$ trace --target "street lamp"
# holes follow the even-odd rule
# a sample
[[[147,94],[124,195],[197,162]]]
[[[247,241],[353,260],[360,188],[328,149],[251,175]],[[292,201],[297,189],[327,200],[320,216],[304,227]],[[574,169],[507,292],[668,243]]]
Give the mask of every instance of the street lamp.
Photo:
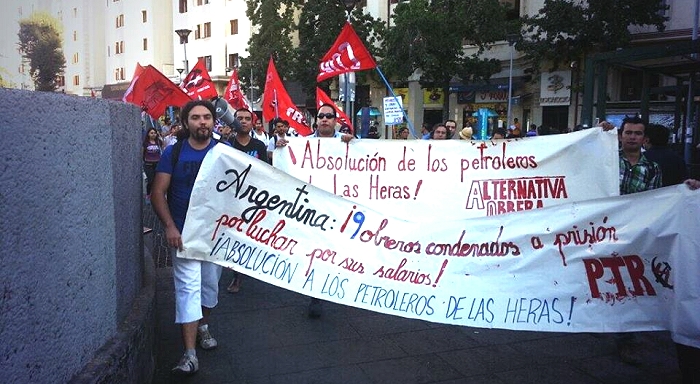
[[[175,32],[180,38],[180,43],[183,44],[184,54],[184,71],[189,74],[189,70],[186,51],[186,45],[188,41],[188,37],[189,35],[192,31],[188,29],[177,29],[179,30],[175,30]]]
[[[511,121],[512,89],[513,67],[513,57],[515,48],[519,35],[515,34],[509,34],[505,37],[511,49],[510,50],[510,56],[509,77],[508,94],[507,113],[506,130],[510,125]]]

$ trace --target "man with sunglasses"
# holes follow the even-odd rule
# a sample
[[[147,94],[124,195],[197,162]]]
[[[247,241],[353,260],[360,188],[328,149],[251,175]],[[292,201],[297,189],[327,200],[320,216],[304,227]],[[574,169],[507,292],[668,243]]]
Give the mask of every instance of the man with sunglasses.
[[[312,137],[340,137],[343,142],[347,143],[351,141],[353,137],[351,134],[343,134],[335,130],[336,124],[337,113],[334,106],[330,104],[324,104],[319,107],[316,121],[317,125],[317,128]]]
[[[337,114],[335,107],[330,104],[323,104],[318,110],[316,122],[317,124],[317,128],[312,137],[329,138],[334,138],[339,137],[342,141],[346,143],[350,142],[354,137],[350,134],[344,134],[335,130]],[[312,298],[308,307],[308,316],[311,318],[320,318],[323,312],[321,299]]]

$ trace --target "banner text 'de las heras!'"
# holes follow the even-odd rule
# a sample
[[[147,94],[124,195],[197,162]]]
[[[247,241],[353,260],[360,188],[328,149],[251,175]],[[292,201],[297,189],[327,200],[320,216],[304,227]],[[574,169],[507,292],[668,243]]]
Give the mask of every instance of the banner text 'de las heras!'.
[[[552,206],[557,204],[619,195],[617,137],[614,132],[604,132],[600,129],[591,129],[570,134],[545,136],[513,140],[477,141],[451,140],[353,140],[347,145],[338,139],[318,138],[291,138],[287,147],[277,148],[274,153],[274,166],[293,176],[332,193],[375,209],[392,212],[394,216],[411,220],[421,217],[432,221],[441,216],[450,219],[488,216]]]
[[[205,158],[196,181],[183,233],[185,251],[178,256],[216,262],[264,281],[309,296],[383,313],[441,323],[505,329],[574,332],[609,332],[691,328],[699,315],[688,308],[688,300],[697,302],[699,284],[697,245],[698,221],[687,217],[698,217],[700,193],[678,186],[632,195],[588,200],[497,216],[457,220],[411,221],[396,218],[391,211],[375,210],[321,190],[231,148],[217,145]]]

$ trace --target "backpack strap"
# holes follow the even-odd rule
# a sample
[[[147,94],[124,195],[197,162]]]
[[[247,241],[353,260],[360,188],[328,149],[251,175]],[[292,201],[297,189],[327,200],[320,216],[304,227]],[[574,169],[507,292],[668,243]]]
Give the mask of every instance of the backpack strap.
[[[173,172],[174,172],[176,165],[179,160],[179,158],[184,142],[183,140],[179,140],[174,144],[173,145],[173,149],[171,153],[171,164]]]

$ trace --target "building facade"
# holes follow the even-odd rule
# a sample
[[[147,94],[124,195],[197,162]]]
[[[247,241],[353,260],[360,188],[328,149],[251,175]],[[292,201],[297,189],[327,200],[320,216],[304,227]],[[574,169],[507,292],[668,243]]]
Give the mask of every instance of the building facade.
[[[17,21],[37,10],[48,10],[62,22],[66,69],[61,90],[70,94],[86,96],[93,94],[107,98],[120,99],[131,80],[136,64],[150,64],[177,83],[201,58],[221,93],[228,81],[230,70],[238,65],[240,59],[248,56],[248,42],[255,29],[246,15],[246,0],[107,0],[100,2],[85,0],[12,0],[9,12],[12,22],[0,24],[4,32],[2,46],[7,47],[0,56],[0,74],[16,88],[33,88],[27,73],[27,67],[17,50],[12,48],[18,27]],[[524,127],[533,124],[549,126],[558,131],[568,130],[580,124],[581,94],[572,90],[572,84],[580,83],[584,63],[574,63],[553,73],[543,73],[536,80],[525,74],[525,64],[517,46],[504,41],[495,44],[483,54],[483,58],[494,58],[501,61],[503,70],[493,76],[488,84],[451,83],[449,95],[422,88],[419,83],[420,73],[401,83],[409,86],[397,90],[407,98],[404,106],[415,127],[424,122],[432,123],[443,119],[443,97],[449,100],[448,117],[457,121],[460,126],[468,121],[478,108],[489,108],[499,113],[500,124],[506,124],[509,84],[512,75],[510,106],[512,117],[517,117]],[[669,3],[667,29],[661,33],[642,28],[635,28],[634,46],[689,39],[695,22],[691,11],[698,0],[678,0]],[[621,67],[611,68],[607,84],[608,110],[614,116],[636,111],[641,97],[640,74],[636,71]],[[357,4],[367,13],[390,24],[397,0],[365,0]],[[542,8],[545,0],[503,0],[512,6],[511,17],[534,16]],[[655,119],[668,123],[668,111],[675,102],[677,95],[661,93],[652,100]],[[381,107],[383,98],[390,94],[383,83],[364,85],[360,100],[369,99],[372,106]],[[655,88],[677,84],[679,78],[657,72],[650,80]],[[249,99],[258,99],[263,90],[246,89]],[[186,43],[182,43],[175,30],[189,30]],[[392,132],[388,129],[381,136],[390,137]],[[474,48],[465,46],[466,53]]]

